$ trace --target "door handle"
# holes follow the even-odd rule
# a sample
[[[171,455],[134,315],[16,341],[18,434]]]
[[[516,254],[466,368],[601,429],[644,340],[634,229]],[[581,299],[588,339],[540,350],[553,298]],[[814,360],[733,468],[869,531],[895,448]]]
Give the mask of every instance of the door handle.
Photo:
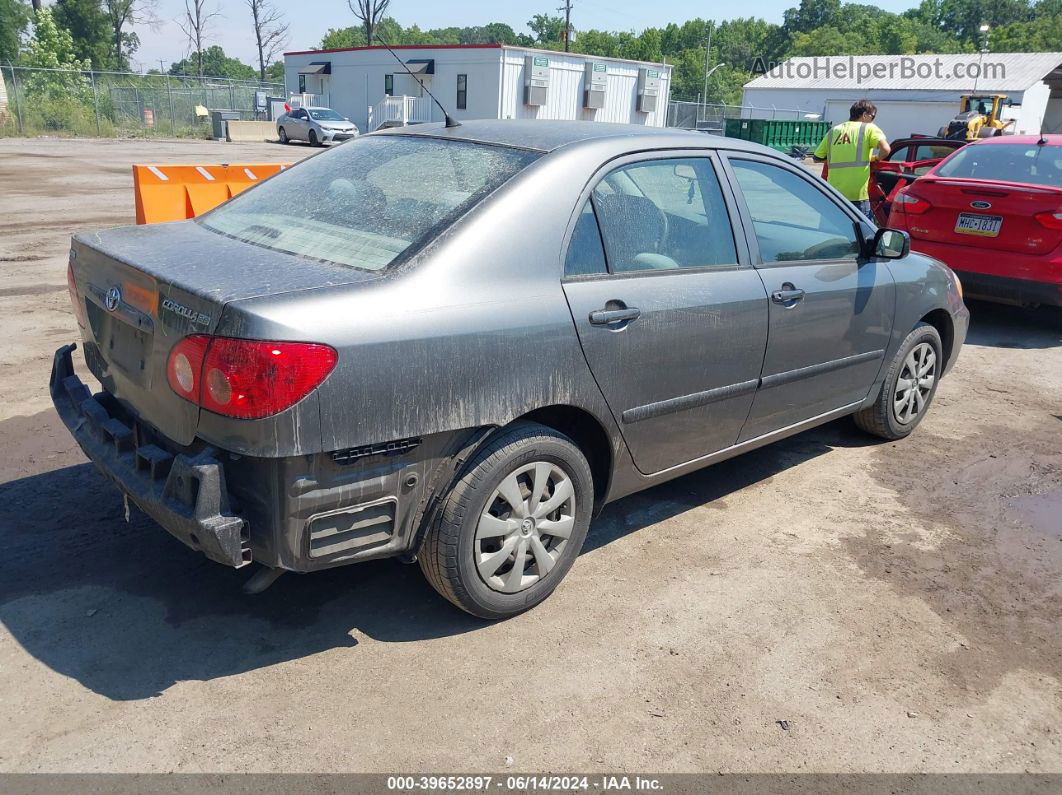
[[[771,294],[771,298],[775,303],[784,304],[791,304],[799,301],[803,299],[806,293],[803,289],[795,288],[791,285],[787,285],[782,289],[776,291]]]
[[[640,310],[635,307],[628,307],[619,309],[603,309],[592,311],[589,315],[589,322],[594,325],[607,325],[627,321],[632,321],[636,319],[640,316]]]

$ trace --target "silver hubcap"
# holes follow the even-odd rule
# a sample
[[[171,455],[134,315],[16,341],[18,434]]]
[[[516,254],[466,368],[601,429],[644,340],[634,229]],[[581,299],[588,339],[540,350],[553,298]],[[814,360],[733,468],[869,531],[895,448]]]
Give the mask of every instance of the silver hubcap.
[[[506,476],[488,501],[476,528],[474,554],[478,572],[485,583],[494,590],[506,593],[515,593],[529,588],[549,573],[561,556],[575,527],[575,496],[571,477],[560,467],[554,463],[538,462],[520,467]]]
[[[894,416],[902,424],[908,424],[918,417],[927,402],[935,381],[937,357],[931,345],[924,342],[914,347],[905,359],[897,382],[893,398]]]

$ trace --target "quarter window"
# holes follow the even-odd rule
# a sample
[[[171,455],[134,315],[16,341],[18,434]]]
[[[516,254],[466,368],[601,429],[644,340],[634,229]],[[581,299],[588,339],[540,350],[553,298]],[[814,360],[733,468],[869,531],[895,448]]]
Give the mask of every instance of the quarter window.
[[[614,272],[734,265],[737,261],[733,232],[718,180],[710,160],[703,158],[690,158],[647,161],[624,166],[608,174],[594,189],[593,202],[599,221],[610,268]]]
[[[592,202],[588,198],[583,206],[575,225],[569,245],[565,263],[565,275],[572,276],[602,274],[607,271],[606,261],[598,224]]]
[[[784,168],[757,161],[731,159],[732,165],[752,220],[763,263],[826,259],[855,259],[859,253],[852,218],[806,179]]]
[[[457,88],[456,105],[457,109],[463,110],[466,109],[467,101],[467,74],[457,74]]]

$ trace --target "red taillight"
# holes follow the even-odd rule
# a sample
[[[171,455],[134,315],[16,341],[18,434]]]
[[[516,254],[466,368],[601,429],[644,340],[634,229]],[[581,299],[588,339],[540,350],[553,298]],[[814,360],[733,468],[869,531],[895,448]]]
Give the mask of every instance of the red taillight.
[[[1044,227],[1055,230],[1062,230],[1062,212],[1052,212],[1048,211],[1035,214],[1034,217]]]
[[[932,205],[924,199],[908,191],[907,187],[899,191],[896,196],[894,202],[903,212],[913,214],[921,214],[932,208]]]
[[[78,325],[83,328],[86,327],[86,319],[83,305],[77,294],[76,283],[72,263],[69,263],[67,275],[69,295]]]
[[[333,368],[337,359],[337,351],[326,345],[311,343],[261,341],[202,335],[192,335],[181,340],[171,351],[167,369],[170,386],[179,395],[214,413],[245,419],[261,418],[283,411],[299,401],[320,384]]]
[[[167,366],[167,376],[169,384],[175,393],[191,402],[199,403],[200,385],[203,362],[211,337],[207,335],[191,335],[180,340],[171,350]]]

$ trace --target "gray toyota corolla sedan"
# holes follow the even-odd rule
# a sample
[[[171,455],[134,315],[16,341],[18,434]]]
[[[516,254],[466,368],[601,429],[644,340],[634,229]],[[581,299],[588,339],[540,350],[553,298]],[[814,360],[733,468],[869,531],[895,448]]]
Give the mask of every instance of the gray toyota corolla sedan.
[[[574,563],[596,511],[610,501],[842,416],[886,440],[906,437],[922,419],[965,338],[968,316],[955,275],[938,261],[910,252],[904,233],[875,228],[830,187],[787,158],[752,143],[692,133],[589,122],[480,121],[453,128],[425,125],[373,134],[310,158],[194,220],[76,235],[68,275],[88,368],[103,386],[95,396],[74,373],[71,344],[56,351],[50,388],[57,410],[88,456],[143,510],[185,544],[230,567],[261,563],[256,588],[284,569],[305,572],[389,555],[418,560],[430,583],[455,605],[484,618],[509,617],[546,599]]]

